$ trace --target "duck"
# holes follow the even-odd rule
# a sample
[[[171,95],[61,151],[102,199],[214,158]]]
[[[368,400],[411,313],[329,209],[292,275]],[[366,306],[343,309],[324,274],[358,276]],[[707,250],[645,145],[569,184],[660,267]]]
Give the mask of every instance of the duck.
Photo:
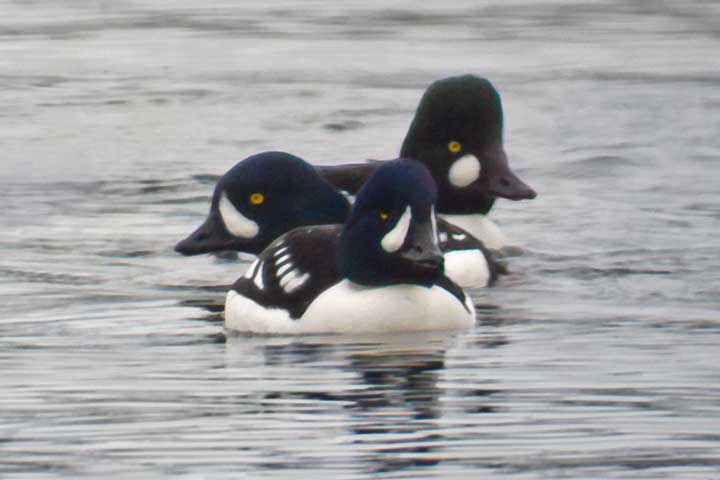
[[[318,174],[312,166],[301,158],[285,152],[269,151],[255,154],[243,159],[227,171],[217,182],[212,197],[209,213],[204,222],[185,239],[176,244],[175,251],[186,256],[225,251],[245,252],[255,255],[259,254],[276,238],[298,226],[342,223],[350,213],[350,202]]]
[[[503,112],[500,94],[488,79],[469,74],[438,79],[428,87],[420,101],[400,150],[400,158],[415,158],[428,168],[437,184],[438,192],[437,212],[454,224],[466,230],[485,244],[488,248],[499,250],[510,244],[502,230],[487,216],[498,197],[513,200],[533,199],[538,194],[512,171],[503,144]],[[369,175],[384,162],[368,161],[362,163],[316,166],[320,175],[340,190],[352,196],[360,189]]]
[[[476,315],[471,298],[444,273],[444,259],[438,240],[436,213],[437,188],[431,174],[425,166],[413,159],[399,159],[383,163],[368,179],[357,195],[348,217],[342,225],[322,225],[298,227],[274,240],[232,286],[226,297],[224,316],[228,331],[274,334],[343,333],[348,334],[466,329],[474,326]]]
[[[350,204],[346,196],[319,175],[313,166],[301,158],[286,152],[268,151],[253,155],[239,162],[220,178],[214,189],[209,212],[202,224],[187,237],[176,244],[175,251],[185,256],[228,251],[243,252],[256,255],[266,249],[275,239],[297,227],[344,223],[350,214]],[[437,223],[439,246],[445,257],[445,270],[448,276],[464,288],[480,288],[492,285],[506,269],[482,243],[468,232],[439,217]]]

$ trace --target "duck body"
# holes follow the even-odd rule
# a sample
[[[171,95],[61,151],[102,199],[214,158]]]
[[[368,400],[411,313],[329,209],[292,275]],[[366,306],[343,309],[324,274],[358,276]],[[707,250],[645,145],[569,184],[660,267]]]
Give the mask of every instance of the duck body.
[[[338,271],[334,259],[337,253],[337,245],[342,229],[341,225],[296,228],[272,244],[248,269],[245,275],[236,281],[226,296],[225,311],[226,328],[236,331],[270,334],[393,332],[467,328],[474,324],[474,307],[470,299],[446,277],[430,287],[413,284],[401,284],[377,286],[363,285],[343,277]]]
[[[273,242],[235,283],[226,296],[225,322],[228,329],[248,332],[281,334],[387,332],[467,328],[475,323],[475,311],[469,296],[444,274],[444,260],[439,247],[434,207],[436,193],[433,179],[422,165],[413,160],[397,160],[385,164],[371,177],[359,193],[351,214],[344,224],[296,228]]]

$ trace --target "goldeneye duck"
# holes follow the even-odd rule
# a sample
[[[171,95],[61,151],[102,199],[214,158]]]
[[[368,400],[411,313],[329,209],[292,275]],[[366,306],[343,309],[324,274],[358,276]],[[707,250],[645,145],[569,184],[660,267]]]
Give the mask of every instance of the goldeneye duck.
[[[300,227],[275,240],[258,258],[226,295],[225,324],[228,329],[245,332],[285,334],[387,332],[468,328],[475,323],[475,311],[470,297],[444,274],[444,261],[438,243],[435,216],[436,186],[428,170],[417,161],[402,159],[383,163],[358,194],[349,217],[343,225]]]
[[[249,157],[238,163],[220,178],[215,188],[208,217],[194,232],[175,246],[176,251],[184,255],[192,255],[229,250],[258,254],[279,236],[298,226],[342,223],[350,211],[349,202],[326,181],[317,175],[313,167],[300,158],[284,152],[264,152]]]
[[[221,178],[215,188],[209,214],[204,223],[185,239],[176,245],[175,250],[184,255],[193,255],[230,250],[256,254],[266,248],[274,239],[296,227],[329,224],[343,224],[351,211],[348,201],[330,184],[319,176],[313,167],[300,158],[283,152],[264,152],[250,157],[238,163]],[[494,282],[499,274],[505,273],[504,266],[498,263],[481,242],[462,229],[438,218],[438,233],[440,249],[445,253],[445,270],[448,276],[463,287],[484,287]]]
[[[536,192],[519,178],[511,169],[503,145],[503,112],[499,93],[487,79],[471,75],[444,78],[431,84],[422,97],[401,148],[400,156],[419,160],[429,169],[438,186],[437,211],[484,242],[490,248],[497,249],[503,247],[507,242],[498,227],[485,217],[498,197],[516,200],[535,198]],[[358,164],[317,167],[322,176],[338,188],[352,194],[359,190],[365,180],[382,162],[370,162]]]

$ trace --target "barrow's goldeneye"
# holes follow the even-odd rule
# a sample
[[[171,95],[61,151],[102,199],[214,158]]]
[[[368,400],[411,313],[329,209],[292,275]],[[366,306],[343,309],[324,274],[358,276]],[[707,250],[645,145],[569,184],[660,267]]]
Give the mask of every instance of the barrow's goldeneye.
[[[311,333],[353,333],[453,329],[471,327],[475,320],[475,311],[470,297],[444,274],[444,260],[439,247],[435,216],[436,186],[426,167],[414,160],[401,159],[384,163],[373,174],[358,194],[350,215],[343,225],[299,227],[275,240],[234,284],[226,297],[225,324],[228,329],[247,332],[288,334]]]

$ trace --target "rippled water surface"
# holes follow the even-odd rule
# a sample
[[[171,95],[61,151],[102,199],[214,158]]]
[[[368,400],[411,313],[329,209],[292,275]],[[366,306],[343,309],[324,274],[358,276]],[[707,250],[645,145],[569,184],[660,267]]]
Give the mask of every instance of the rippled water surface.
[[[720,250],[717,236],[720,223],[720,7],[716,2],[512,1],[378,2],[94,1],[0,1],[0,226],[0,478],[83,478],[573,478],[720,479]],[[510,259],[512,274],[491,290],[475,292],[479,323],[468,332],[382,337],[224,337],[221,314],[225,287],[244,271],[245,259],[180,258],[171,247],[203,219],[215,176],[252,152],[283,148],[319,164],[395,156],[421,93],[432,80],[467,71],[489,77],[502,93],[506,116],[506,147],[515,168],[541,194],[534,202],[498,202],[492,216],[526,253]]]

